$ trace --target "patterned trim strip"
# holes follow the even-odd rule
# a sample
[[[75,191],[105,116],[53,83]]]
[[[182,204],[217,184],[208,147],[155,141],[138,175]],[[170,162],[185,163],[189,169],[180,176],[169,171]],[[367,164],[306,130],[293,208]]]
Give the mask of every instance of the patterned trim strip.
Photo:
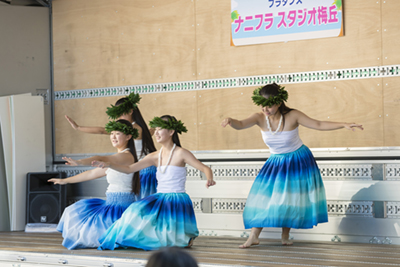
[[[314,82],[349,80],[385,77],[389,77],[400,76],[400,65],[383,66],[343,69],[293,73],[266,75],[240,77],[189,81],[166,83],[149,84],[114,87],[87,89],[60,91],[54,92],[55,100],[59,100],[119,96],[125,96],[132,92],[141,94],[160,93],[190,91],[212,89],[235,88],[240,87],[257,86],[275,82],[281,84],[305,83]]]
[[[373,163],[354,163],[350,164],[340,163],[336,164],[321,162],[317,161],[323,181],[332,180],[350,181],[353,180],[373,180],[373,176],[372,169],[374,168]],[[242,163],[233,164],[215,163],[204,163],[212,169],[215,180],[238,180],[242,181],[247,180],[254,180],[264,163],[263,161],[258,163],[250,163],[246,164]],[[396,181],[400,180],[400,164],[388,163],[375,163],[375,168],[382,165],[383,173],[383,180],[387,180]],[[54,165],[54,170],[65,172],[69,178],[70,177],[91,169],[94,167],[79,166]],[[205,178],[200,171],[190,166],[187,166],[187,180],[204,180]]]

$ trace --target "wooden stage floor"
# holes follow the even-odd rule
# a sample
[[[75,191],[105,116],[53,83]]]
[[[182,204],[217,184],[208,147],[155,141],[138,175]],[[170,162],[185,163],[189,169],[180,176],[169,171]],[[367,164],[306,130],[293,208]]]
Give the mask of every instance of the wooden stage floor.
[[[220,237],[207,237],[201,236],[196,239],[192,248],[185,250],[195,257],[201,266],[353,266],[400,266],[400,245],[364,244],[309,241],[295,241],[293,246],[281,246],[278,240],[263,239],[260,245],[247,249],[239,249],[238,246],[246,240],[242,238]],[[134,249],[120,249],[113,251],[98,251],[94,249],[67,250],[61,244],[62,238],[60,234],[54,233],[0,232],[0,266],[101,266],[110,266],[114,267],[123,266],[144,266],[151,252]],[[54,261],[53,265],[49,262]]]

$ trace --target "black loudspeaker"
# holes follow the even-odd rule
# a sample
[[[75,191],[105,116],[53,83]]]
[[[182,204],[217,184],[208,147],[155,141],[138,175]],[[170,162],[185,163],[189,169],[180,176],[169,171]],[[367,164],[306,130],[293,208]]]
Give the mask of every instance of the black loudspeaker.
[[[27,223],[38,223],[57,224],[59,221],[66,205],[66,185],[55,185],[47,181],[52,178],[65,178],[65,173],[61,172],[33,172],[27,174],[27,202],[26,209],[27,213],[26,218]]]

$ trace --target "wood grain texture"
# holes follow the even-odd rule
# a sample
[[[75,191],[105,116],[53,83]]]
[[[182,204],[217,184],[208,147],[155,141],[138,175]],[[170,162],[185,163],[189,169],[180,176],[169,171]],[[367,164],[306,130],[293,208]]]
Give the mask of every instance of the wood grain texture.
[[[230,45],[230,1],[198,0],[196,4],[196,18],[197,28],[196,32],[198,78],[203,79],[257,75],[321,70],[373,66],[381,64],[381,34],[379,30],[381,22],[380,10],[380,2],[370,0],[366,1],[362,0],[348,1],[344,2],[344,18],[345,28],[343,37],[328,38],[265,44],[234,47]],[[212,9],[208,8],[212,5]]]
[[[113,104],[118,99],[114,97],[110,98],[102,98],[77,99],[73,100],[61,100],[55,102],[55,134],[56,154],[94,153],[112,153],[116,151],[112,146],[108,135],[96,134],[89,134],[74,130],[64,116],[67,115],[76,121],[77,124],[81,126],[97,126],[104,127],[109,120],[105,112],[108,105]]]
[[[343,129],[334,131],[316,131],[300,126],[300,137],[306,145],[313,148],[326,147],[360,147],[383,146],[382,91],[382,79],[369,79],[367,80],[356,80],[336,82],[327,82],[304,84],[296,84],[286,85],[289,95],[287,106],[300,110],[312,118],[323,121],[354,122],[360,123],[365,127],[365,131],[348,131]],[[262,140],[259,128],[255,126],[249,129],[237,131],[228,126],[224,129],[219,125],[225,117],[231,117],[237,119],[243,119],[260,110],[251,101],[252,88],[223,89],[210,91],[202,91],[198,106],[199,122],[203,122],[199,127],[199,150],[249,149],[267,149]]]
[[[249,249],[240,249],[239,246],[246,240],[245,236],[241,238],[226,236],[201,236],[197,237],[192,248],[185,251],[194,257],[200,265],[245,266],[269,266],[273,267],[297,265],[304,266],[332,266],[357,267],[386,265],[397,266],[400,259],[399,253],[392,253],[398,249],[400,245],[370,244],[323,241],[309,241],[299,240],[295,233],[294,245],[290,247],[282,246],[279,239],[269,238],[260,238],[260,245]],[[100,251],[95,249],[82,249],[74,250],[73,254],[61,245],[63,239],[60,233],[36,233],[14,232],[0,232],[0,254],[19,252],[21,256],[25,256],[27,252],[31,253],[28,259],[31,265],[44,262],[36,260],[42,255],[55,259],[53,264],[58,264],[57,256],[61,259],[69,260],[81,256],[83,264],[87,263],[88,259],[100,262],[128,262],[135,259],[147,260],[151,256],[152,252],[132,248]],[[312,230],[306,230],[311,235]]]
[[[116,102],[121,97],[103,97],[101,98],[78,99],[72,100],[60,100],[55,103],[55,114],[56,154],[95,153],[113,153],[115,151],[110,142],[108,135],[89,134],[74,130],[63,116],[67,115],[74,119],[80,126],[104,126],[109,120],[105,112],[107,107]],[[198,150],[197,139],[197,103],[196,92],[178,92],[180,93],[162,94],[151,94],[141,95],[142,98],[139,105],[140,112],[147,123],[155,116],[172,115],[178,119],[183,121],[189,132],[179,136],[183,147],[192,150]],[[161,147],[153,139],[157,148]]]
[[[93,88],[185,80],[190,80],[194,78],[195,68],[195,44],[194,5],[193,1],[177,0],[134,1],[128,0],[107,1],[103,0],[88,1],[70,0],[66,1],[58,0],[53,1],[54,69],[55,91],[89,88]]]
[[[384,109],[382,115],[384,122],[384,146],[400,146],[400,118],[399,114],[400,108],[400,77],[394,77],[392,78],[387,78],[383,79],[383,97]]]
[[[384,65],[391,65],[400,63],[400,55],[399,51],[400,43],[400,18],[399,14],[400,6],[400,1],[392,0],[387,0],[383,1],[380,1],[382,6],[382,26],[381,30],[382,34],[382,56]]]
[[[230,1],[199,0],[195,1],[174,0],[136,1],[125,0],[105,1],[53,0],[54,67],[55,91],[202,79],[232,77],[372,66],[387,64],[399,64],[400,60],[397,50],[400,19],[396,12],[399,8],[398,1],[353,0],[344,2],[345,36],[341,37],[235,47],[230,47]],[[301,128],[301,138],[309,147],[354,147],[399,146],[397,134],[399,121],[394,115],[398,107],[397,78],[384,78],[314,83],[292,84],[286,86],[290,94],[289,105],[318,120],[344,121],[361,123],[366,128],[364,132],[339,130],[330,132],[322,132]],[[265,149],[257,127],[241,131],[221,127],[220,122],[227,116],[242,119],[259,110],[251,101],[250,96],[254,87],[222,89],[154,94],[143,94],[140,109],[147,122],[155,116],[170,114],[182,120],[190,131],[180,136],[183,146],[192,150]],[[68,114],[82,125],[103,125],[108,121],[105,112],[106,108],[120,97],[106,97],[89,99],[55,101],[56,154],[83,153],[104,153],[113,151],[107,137],[74,132],[65,119],[63,114]]]

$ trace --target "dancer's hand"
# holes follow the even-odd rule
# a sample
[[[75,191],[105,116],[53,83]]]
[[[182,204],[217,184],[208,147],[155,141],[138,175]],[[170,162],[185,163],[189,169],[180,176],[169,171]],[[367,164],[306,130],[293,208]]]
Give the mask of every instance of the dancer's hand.
[[[79,129],[79,125],[71,118],[66,115],[65,116],[65,117],[70,124],[74,130],[78,130]]]
[[[221,126],[224,127],[228,126],[226,125],[231,125],[231,123],[232,119],[229,117],[227,118],[226,118],[221,122]]]
[[[73,166],[77,166],[79,165],[78,161],[72,159],[72,158],[65,157],[61,158],[66,161],[65,164],[66,165]]]
[[[65,179],[52,178],[46,181],[51,182],[55,183],[53,184],[57,184],[64,185],[68,183],[66,182]]]
[[[354,123],[346,123],[344,126],[346,129],[354,131],[356,129],[354,128],[359,128],[360,130],[364,130],[363,129],[362,125]]]
[[[210,188],[208,187],[213,186],[217,183],[213,180],[207,180],[206,184],[206,188]]]
[[[91,164],[93,167],[106,168],[110,166],[110,162],[107,162],[94,160]]]

